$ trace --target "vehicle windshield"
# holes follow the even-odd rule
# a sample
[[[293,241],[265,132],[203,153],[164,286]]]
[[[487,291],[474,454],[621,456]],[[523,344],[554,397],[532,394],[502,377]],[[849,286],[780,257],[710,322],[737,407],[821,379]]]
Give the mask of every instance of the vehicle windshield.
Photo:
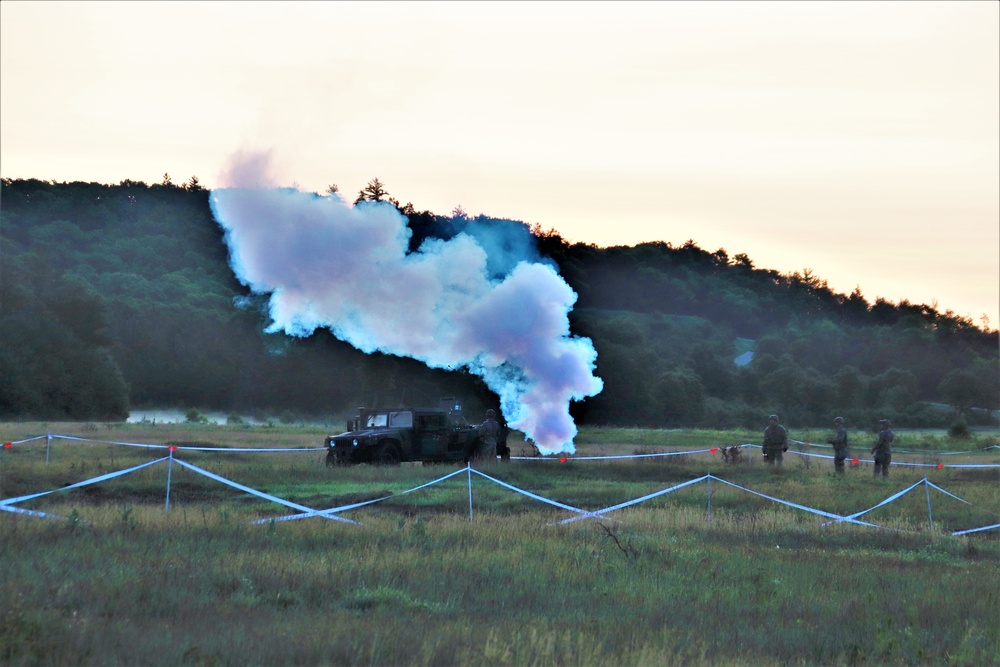
[[[413,426],[413,414],[409,411],[403,411],[399,412],[389,412],[389,425],[393,427],[402,428],[408,428]]]
[[[383,428],[387,427],[400,428],[409,428],[413,426],[413,415],[411,411],[394,411],[392,412],[386,412],[372,413],[367,416],[366,425],[369,428]]]

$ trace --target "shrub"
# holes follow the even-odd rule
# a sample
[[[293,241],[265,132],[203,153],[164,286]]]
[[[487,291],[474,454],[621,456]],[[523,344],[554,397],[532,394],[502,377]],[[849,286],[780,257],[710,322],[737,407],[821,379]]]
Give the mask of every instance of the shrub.
[[[950,437],[957,438],[968,438],[970,434],[968,426],[964,418],[960,417],[949,426],[948,433]]]

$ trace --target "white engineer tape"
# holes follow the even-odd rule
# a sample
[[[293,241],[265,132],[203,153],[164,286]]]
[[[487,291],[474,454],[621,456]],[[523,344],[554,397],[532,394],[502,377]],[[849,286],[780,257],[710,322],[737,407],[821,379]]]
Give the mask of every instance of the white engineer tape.
[[[4,443],[11,445],[18,445],[49,437],[46,435],[42,435],[17,441],[12,441],[9,443]]]
[[[125,475],[130,473],[156,464],[166,460],[170,457],[164,457],[131,468],[103,475],[62,487],[48,491],[7,499],[0,501],[0,509],[24,501],[58,492],[65,491],[97,483]]]
[[[574,456],[574,455],[559,457],[542,456],[528,457],[509,457],[514,460],[543,461],[541,460],[563,462],[572,461],[595,460],[630,459],[664,457],[692,454],[709,453],[712,449],[703,449],[699,450],[683,451],[642,454],[620,455],[590,456]]]
[[[606,513],[642,502],[677,490],[708,479],[711,475],[706,475],[701,477],[636,499],[600,510],[589,512],[582,516],[572,517],[559,522],[559,524],[565,524],[585,518],[598,517]]]
[[[583,514],[589,514],[587,511],[552,500],[527,491],[511,485],[470,467],[471,471],[501,486],[536,500],[564,509]]]
[[[238,483],[205,470],[179,459],[174,458],[173,460],[180,465],[216,481],[264,499],[295,509],[306,512],[313,512],[312,508],[306,507],[257,490]],[[324,517],[330,519],[348,523],[356,524],[357,522],[333,515],[329,515]]]
[[[961,531],[951,533],[953,536],[957,536],[990,530],[994,530],[1000,528],[1000,524],[993,524],[993,525]]]
[[[392,495],[357,503],[319,510],[311,510],[305,513],[275,518],[274,521],[288,521],[312,517],[313,516],[326,516],[387,500],[387,499],[397,497],[420,490],[438,483],[467,471],[463,468],[437,479],[407,490]],[[273,519],[260,519],[251,523],[259,524],[269,522]]]
[[[972,504],[932,483],[926,478],[896,493],[870,508],[845,517],[766,495],[709,474],[638,498],[596,511],[588,511],[549,499],[517,487],[467,466],[442,477],[393,495],[352,504],[317,510],[277,497],[238,483],[173,457],[172,455],[126,469],[102,475],[52,490],[0,500],[0,510],[47,518],[66,518],[44,512],[15,507],[17,503],[59,492],[78,488],[108,480],[169,460],[206,477],[261,498],[299,511],[301,513],[272,519],[262,519],[252,522],[257,524],[275,521],[287,521],[316,516],[360,526],[359,522],[337,516],[338,513],[397,497],[423,489],[463,473],[469,473],[470,512],[471,516],[471,472],[505,488],[528,497],[578,514],[557,523],[563,524],[587,518],[597,518],[614,511],[705,481],[709,483],[712,479],[745,492],[788,506],[832,519],[836,522],[846,522],[873,527],[878,525],[857,520],[857,518],[894,501],[923,484],[965,504]],[[951,535],[963,535],[999,528],[999,524],[955,532]],[[607,458],[635,458],[661,455],[654,454],[610,457],[579,457],[578,461]],[[670,452],[663,455],[703,453],[713,450],[692,450],[684,452]],[[315,451],[311,448],[298,450],[280,449],[268,450],[254,449],[249,451]],[[991,465],[950,465],[947,467],[996,467]],[[109,444],[121,444],[144,447],[158,447],[162,446],[110,442]],[[791,452],[803,455],[824,458],[833,458],[826,455]],[[94,441],[66,436],[53,436],[90,442]],[[37,436],[18,443],[41,439],[49,436]],[[539,457],[518,457],[527,460],[539,460]],[[760,447],[757,445],[745,444],[740,447]],[[223,451],[240,451],[231,449],[219,448]]]
[[[44,518],[54,518],[63,519],[68,518],[63,516],[34,510],[30,510],[11,506],[0,506],[0,510],[13,513],[17,513]]]
[[[324,451],[326,447],[294,448],[241,448],[219,447],[200,447],[180,445],[150,444],[97,440],[71,436],[54,435],[50,437],[61,439],[98,444],[109,444],[133,447],[195,451],[208,451],[242,453],[282,452],[305,451]]]
[[[730,486],[772,501],[781,504],[839,521],[846,521],[871,527],[880,527],[875,524],[855,520],[854,517],[845,517],[795,503],[772,497],[732,483],[713,475],[709,475],[710,478]]]
[[[894,501],[924,483],[922,479],[920,482],[915,483],[909,487],[885,499],[876,505],[863,511],[852,514],[844,518],[846,520],[854,519],[890,503]]]

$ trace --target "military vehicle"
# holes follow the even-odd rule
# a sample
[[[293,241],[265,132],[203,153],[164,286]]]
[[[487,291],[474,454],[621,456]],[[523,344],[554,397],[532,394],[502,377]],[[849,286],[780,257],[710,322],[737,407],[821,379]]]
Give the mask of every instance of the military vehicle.
[[[325,437],[327,451],[326,464],[331,465],[372,462],[381,465],[395,465],[409,461],[432,462],[467,461],[479,438],[477,429],[468,423],[456,405],[449,407],[425,408],[400,408],[391,410],[359,409],[358,414],[348,422],[346,432]]]

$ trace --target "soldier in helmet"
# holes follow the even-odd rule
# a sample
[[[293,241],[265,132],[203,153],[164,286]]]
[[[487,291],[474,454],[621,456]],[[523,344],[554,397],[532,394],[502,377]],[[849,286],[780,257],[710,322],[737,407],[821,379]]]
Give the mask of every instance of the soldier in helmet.
[[[894,439],[894,435],[890,428],[892,423],[887,419],[881,419],[879,422],[880,429],[875,443],[871,449],[871,452],[874,456],[874,477],[888,477],[891,458],[891,444]]]
[[[497,454],[502,462],[510,462],[510,448],[507,442],[510,429],[505,419],[502,414],[497,415],[499,426],[499,432],[497,440]]]
[[[780,467],[783,463],[783,453],[788,450],[787,443],[788,438],[786,429],[780,423],[777,415],[773,414],[769,418],[769,424],[764,430],[762,447],[764,459],[766,463]]]
[[[486,412],[486,419],[478,426],[479,443],[475,457],[483,462],[495,462],[496,458],[498,436],[500,432],[500,427],[499,423],[496,419],[496,411],[489,408]]]
[[[834,463],[836,473],[843,474],[845,466],[845,460],[850,456],[848,445],[848,436],[843,417],[837,416],[834,421],[834,435],[826,441],[834,447]]]

